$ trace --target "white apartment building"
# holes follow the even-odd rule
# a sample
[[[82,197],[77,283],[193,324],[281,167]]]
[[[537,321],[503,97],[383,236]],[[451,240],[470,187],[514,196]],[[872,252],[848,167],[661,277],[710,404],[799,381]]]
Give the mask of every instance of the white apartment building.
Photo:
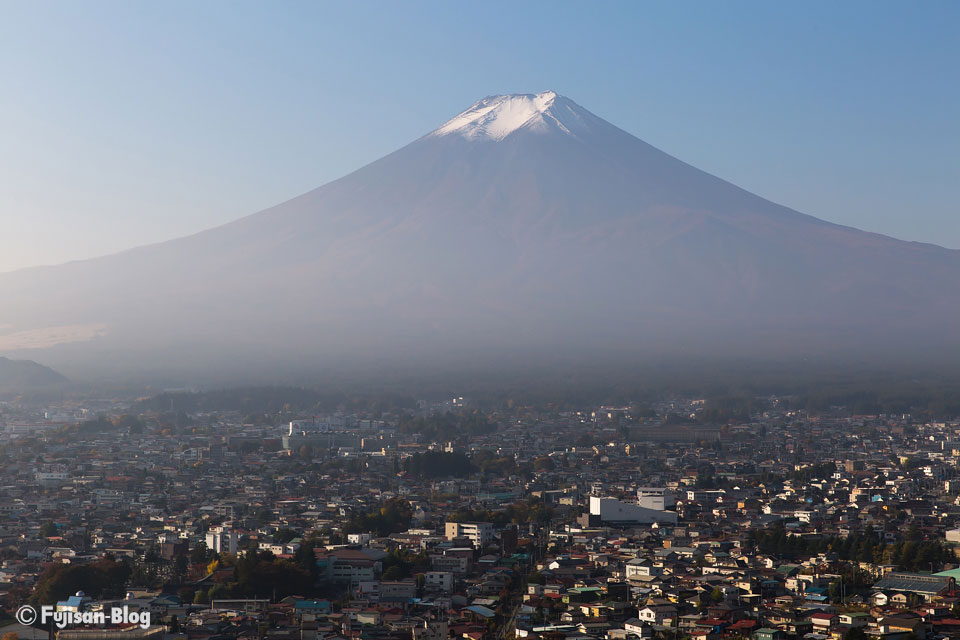
[[[448,541],[457,538],[464,537],[470,540],[475,548],[481,548],[494,540],[494,531],[492,523],[482,522],[469,522],[465,523],[447,522],[445,526],[445,537]]]
[[[220,553],[227,553],[236,554],[238,550],[238,543],[239,537],[237,532],[222,526],[215,526],[206,535],[206,544],[207,548]]]

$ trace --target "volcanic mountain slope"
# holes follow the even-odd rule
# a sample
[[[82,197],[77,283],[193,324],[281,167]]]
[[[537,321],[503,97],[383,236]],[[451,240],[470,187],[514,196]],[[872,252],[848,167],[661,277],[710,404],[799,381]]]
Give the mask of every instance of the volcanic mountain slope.
[[[23,360],[12,360],[0,356],[0,392],[31,390],[66,383],[67,379],[55,371],[35,362]]]
[[[82,368],[87,363],[125,357],[144,368],[167,358],[187,366],[244,358],[359,359],[419,355],[590,350],[631,352],[703,349],[793,353],[842,347],[870,350],[891,345],[960,347],[953,321],[960,309],[960,252],[891,238],[825,222],[775,204],[677,160],[553,92],[487,97],[429,134],[354,173],[270,209],[195,235],[94,260],[0,275],[0,351],[44,346],[46,361]]]

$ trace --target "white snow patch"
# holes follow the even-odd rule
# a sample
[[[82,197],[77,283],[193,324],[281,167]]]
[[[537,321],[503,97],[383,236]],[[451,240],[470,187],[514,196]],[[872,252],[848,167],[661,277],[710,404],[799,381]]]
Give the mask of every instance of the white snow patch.
[[[557,130],[570,135],[575,135],[575,131],[584,129],[594,116],[571,101],[550,90],[536,94],[516,94],[487,97],[447,122],[429,135],[436,136],[456,134],[468,139],[482,139],[501,140],[522,128],[538,132]]]

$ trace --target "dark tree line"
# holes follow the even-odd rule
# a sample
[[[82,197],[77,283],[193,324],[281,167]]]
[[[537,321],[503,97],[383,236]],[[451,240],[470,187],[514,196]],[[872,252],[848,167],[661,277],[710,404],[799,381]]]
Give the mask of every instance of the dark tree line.
[[[937,388],[939,384],[918,384],[913,381],[905,382],[899,387],[893,385],[878,389],[858,389],[846,391],[835,389],[820,390],[797,396],[787,404],[790,408],[803,409],[812,414],[827,412],[842,406],[845,413],[867,415],[890,414],[888,415],[912,414],[919,418],[928,419],[952,418],[960,415],[960,392],[953,386],[946,388]]]
[[[264,386],[194,392],[169,392],[137,401],[130,410],[137,412],[184,412],[188,413],[230,411],[254,414],[275,414],[288,411],[299,412],[331,412],[341,409],[352,411],[385,411],[414,408],[417,402],[406,394],[385,392],[350,394],[337,390],[324,390],[300,387],[276,386]]]
[[[393,498],[388,500],[377,510],[355,515],[344,525],[343,532],[347,534],[356,533],[374,532],[379,536],[387,536],[391,534],[406,531],[409,527],[412,516],[412,510],[408,501],[401,498]]]
[[[419,416],[410,416],[403,418],[398,426],[399,432],[409,434],[418,433],[432,441],[455,440],[463,436],[477,436],[492,433],[498,429],[496,423],[489,420],[486,414],[478,410],[464,410],[460,411],[438,414],[425,417]]]
[[[789,476],[796,482],[807,482],[814,479],[825,479],[830,477],[837,471],[836,462],[823,462],[825,463],[814,464],[795,471]]]
[[[119,597],[125,593],[125,586],[131,574],[130,564],[108,556],[86,564],[69,565],[65,564],[54,564],[47,568],[38,578],[31,600],[38,604],[49,604],[64,600],[80,591],[93,598]]]
[[[491,522],[497,527],[502,527],[510,523],[525,524],[532,522],[541,523],[549,522],[556,510],[533,497],[524,502],[518,502],[500,510],[476,509],[461,508],[448,516],[446,521],[455,522]]]
[[[875,535],[854,534],[844,537],[830,536],[817,539],[787,535],[782,523],[764,531],[750,531],[749,539],[761,553],[794,558],[828,552],[835,552],[842,561],[895,565],[899,570],[912,571],[928,571],[932,568],[936,570],[954,559],[953,552],[936,540],[924,540],[918,529],[909,529],[904,540],[890,543],[880,542]]]
[[[318,577],[318,571],[314,551],[316,544],[311,540],[305,540],[291,559],[278,558],[268,551],[260,551],[254,542],[240,556],[225,558],[232,563],[219,567],[223,569],[232,569],[232,574],[229,579],[191,593],[186,590],[180,595],[184,599],[192,596],[193,602],[205,604],[216,598],[243,597],[271,597],[282,598],[288,595],[304,595],[312,593]]]
[[[417,453],[407,458],[403,463],[403,470],[416,478],[425,479],[451,477],[467,477],[478,471],[465,454],[428,451],[423,453]]]

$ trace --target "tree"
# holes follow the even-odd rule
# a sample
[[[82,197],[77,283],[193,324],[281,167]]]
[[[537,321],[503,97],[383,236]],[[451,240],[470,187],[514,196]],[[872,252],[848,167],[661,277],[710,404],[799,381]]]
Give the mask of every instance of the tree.
[[[382,575],[382,579],[390,581],[397,580],[401,579],[403,576],[403,572],[401,567],[397,565],[388,568]]]
[[[214,601],[216,598],[221,597],[227,593],[227,587],[222,583],[215,584],[208,590],[207,595],[210,602]]]
[[[302,569],[292,562],[285,560],[259,561],[252,574],[250,582],[244,585],[245,593],[252,595],[271,595],[275,593],[277,598],[281,598],[294,594],[303,593],[312,588],[313,580],[308,572]]]
[[[828,587],[828,594],[831,599],[835,601],[838,596],[840,595],[841,585],[839,580],[833,580]]]
[[[472,464],[471,460],[461,453],[450,453],[435,451],[428,451],[423,453],[417,453],[404,460],[403,467],[405,471],[415,477],[421,478],[460,477],[468,476],[476,471],[476,467]]]
[[[303,541],[295,553],[293,560],[296,565],[305,571],[309,573],[313,582],[317,581],[319,574],[319,569],[317,565],[315,551],[317,544],[313,539]]]
[[[289,528],[281,528],[273,535],[274,541],[278,544],[284,544],[298,537],[298,533],[294,530]]]
[[[201,540],[191,552],[190,557],[191,563],[196,564],[206,563],[208,555],[208,549],[206,544]]]
[[[188,565],[188,560],[187,556],[183,554],[180,554],[175,557],[174,562],[173,571],[175,578],[179,581],[183,581],[183,580],[187,573]],[[191,597],[192,599],[192,592]]]
[[[551,458],[547,456],[542,457],[538,458],[534,461],[534,469],[537,471],[551,471],[555,469],[555,463]]]
[[[373,531],[380,536],[385,536],[408,529],[413,514],[409,501],[401,498],[393,498],[386,501],[378,511],[372,511],[352,517],[343,528],[344,533],[359,533]]]
[[[58,532],[56,524],[51,520],[47,520],[42,527],[42,536],[45,538],[49,538],[57,536]]]
[[[866,640],[867,636],[863,629],[860,627],[852,627],[844,636],[844,640]]]
[[[537,502],[530,506],[528,513],[528,517],[530,521],[543,525],[551,521],[554,516],[554,508],[542,502]]]
[[[42,604],[63,600],[79,590],[94,598],[117,596],[124,594],[126,583],[131,574],[131,567],[125,563],[116,561],[113,557],[108,556],[94,562],[81,565],[70,565],[58,564],[48,567],[38,578],[31,601]]]

